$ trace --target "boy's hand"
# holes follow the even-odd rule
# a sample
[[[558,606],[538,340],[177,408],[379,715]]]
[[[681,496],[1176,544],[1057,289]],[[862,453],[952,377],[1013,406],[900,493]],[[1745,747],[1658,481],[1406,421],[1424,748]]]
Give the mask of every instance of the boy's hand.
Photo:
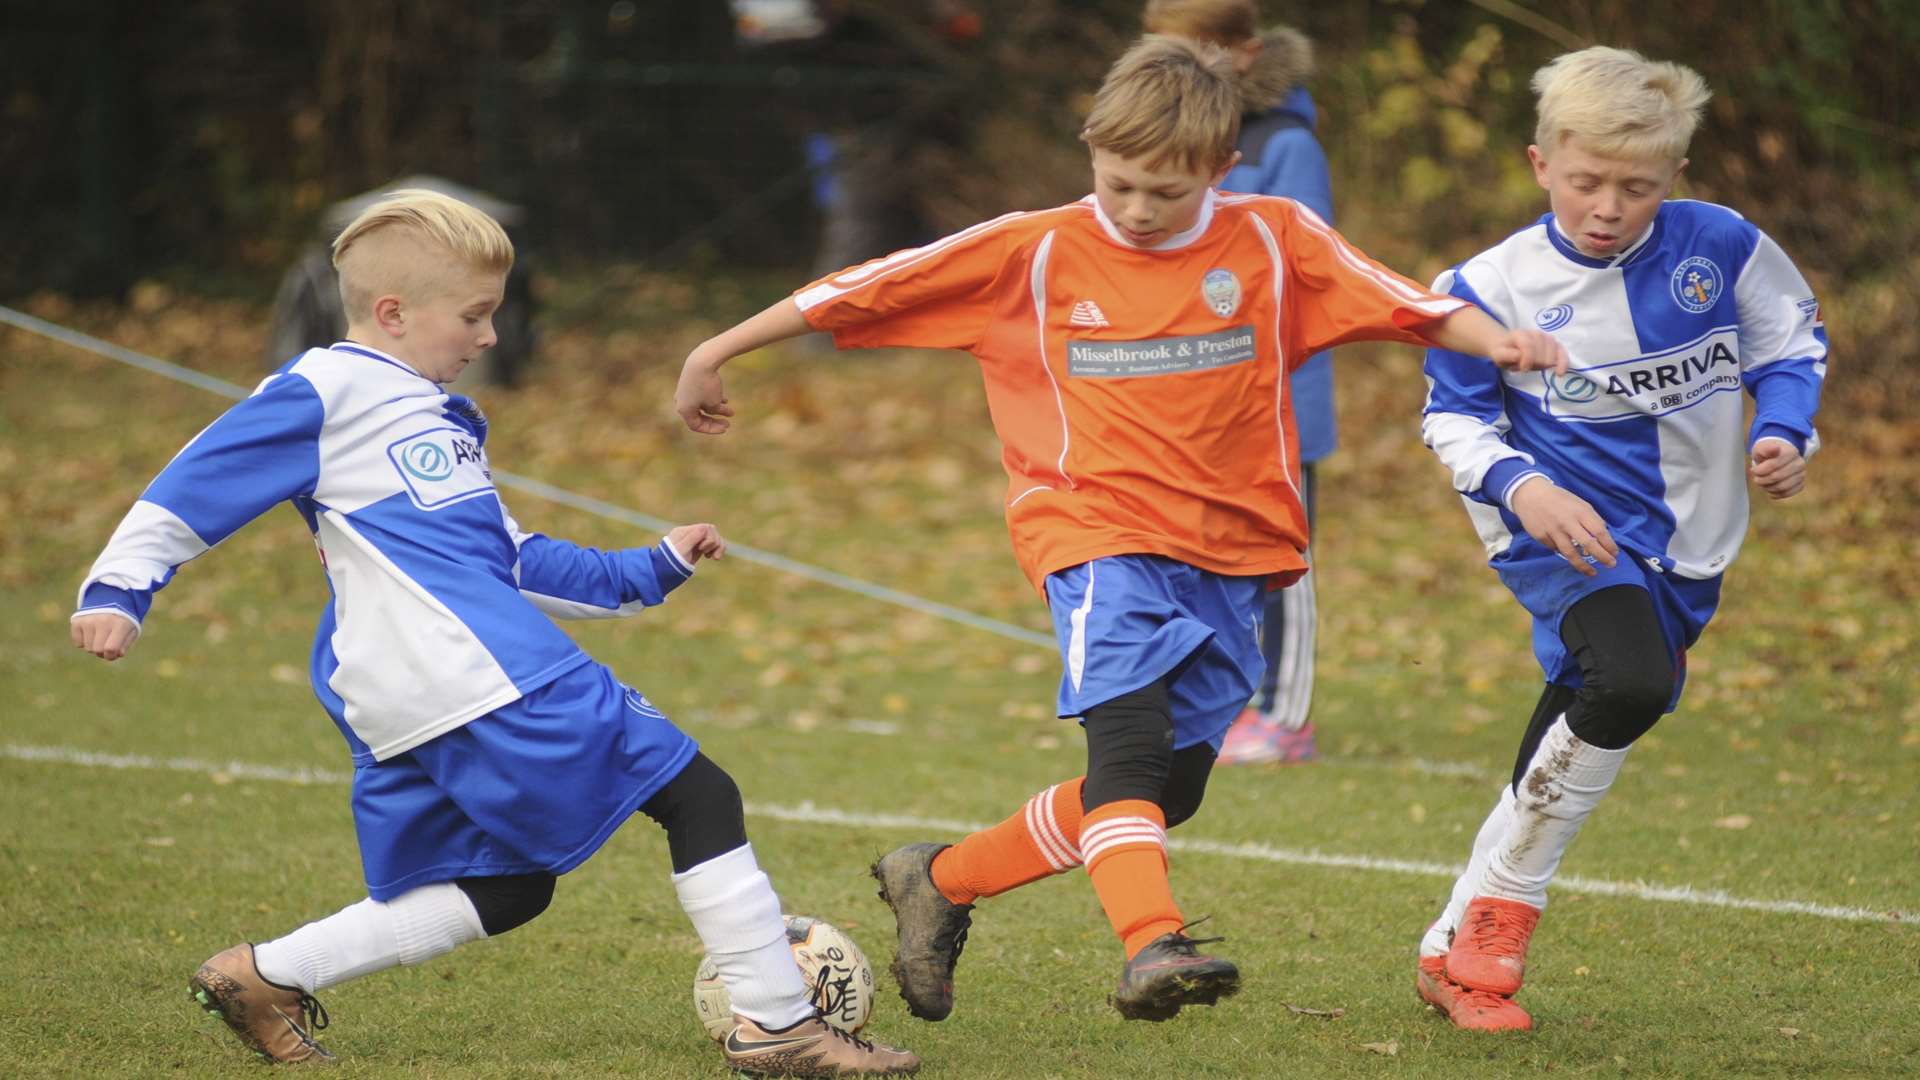
[[[699,433],[720,434],[728,430],[734,410],[727,402],[717,365],[705,359],[701,350],[697,348],[686,360],[675,391],[675,410],[691,430]]]
[[[676,552],[680,553],[691,566],[703,557],[718,560],[724,556],[727,544],[715,526],[705,523],[678,526],[669,531],[665,538]]]
[[[70,622],[70,636],[74,645],[108,661],[118,660],[129,652],[140,631],[139,626],[127,617],[118,614],[96,611],[75,616]]]
[[[1804,488],[1806,466],[1805,457],[1791,444],[1783,439],[1769,437],[1761,439],[1752,449],[1749,473],[1753,481],[1774,500],[1790,498]]]
[[[1513,371],[1551,370],[1558,374],[1566,374],[1571,359],[1565,347],[1549,334],[1536,329],[1519,329],[1506,332],[1487,356],[1500,368]]]
[[[1511,508],[1529,534],[1540,543],[1555,550],[1583,575],[1596,576],[1595,562],[1610,567],[1616,565],[1618,550],[1599,514],[1585,500],[1543,477],[1535,477],[1521,482],[1509,498]]]

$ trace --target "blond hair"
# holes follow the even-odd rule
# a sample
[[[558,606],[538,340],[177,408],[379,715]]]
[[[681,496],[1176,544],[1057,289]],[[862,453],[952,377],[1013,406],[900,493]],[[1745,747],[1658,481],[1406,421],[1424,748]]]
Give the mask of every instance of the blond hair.
[[[364,317],[377,296],[395,294],[417,302],[434,298],[456,285],[459,272],[505,274],[512,266],[515,251],[503,228],[488,214],[458,199],[420,187],[391,191],[354,218],[332,243],[332,262],[338,272],[343,303],[350,322]]]
[[[1143,26],[1147,33],[1189,37],[1225,46],[1237,46],[1257,37],[1259,13],[1254,0],[1148,0],[1143,13]]]
[[[1230,57],[1219,46],[1148,34],[1117,60],[1101,83],[1080,138],[1092,148],[1143,161],[1150,169],[1173,163],[1184,169],[1214,171],[1230,162],[1239,133],[1242,105]]]
[[[1672,62],[1656,62],[1630,50],[1595,46],[1558,57],[1534,73],[1531,86],[1539,99],[1535,142],[1549,157],[1568,137],[1579,136],[1594,154],[1617,159],[1661,159],[1677,164],[1684,156],[1711,94],[1701,76],[1690,68]]]

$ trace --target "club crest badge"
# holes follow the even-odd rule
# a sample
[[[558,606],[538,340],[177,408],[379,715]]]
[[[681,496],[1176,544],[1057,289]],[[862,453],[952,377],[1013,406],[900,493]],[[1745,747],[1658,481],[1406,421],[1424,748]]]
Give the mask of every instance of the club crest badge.
[[[1703,313],[1712,308],[1719,298],[1724,284],[1724,277],[1717,265],[1704,257],[1694,256],[1681,261],[1674,271],[1670,283],[1671,295],[1681,308],[1692,313]]]
[[[1214,268],[1205,274],[1202,284],[1203,297],[1211,310],[1219,317],[1226,318],[1233,316],[1237,311],[1242,299],[1242,288],[1237,276],[1225,268]]]

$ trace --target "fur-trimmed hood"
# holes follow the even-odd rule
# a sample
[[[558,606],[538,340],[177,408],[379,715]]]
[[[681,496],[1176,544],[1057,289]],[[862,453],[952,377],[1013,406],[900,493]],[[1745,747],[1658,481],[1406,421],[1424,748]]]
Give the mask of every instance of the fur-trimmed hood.
[[[1275,26],[1263,30],[1260,35],[1264,47],[1249,71],[1240,77],[1240,87],[1246,113],[1264,113],[1279,105],[1312,75],[1314,66],[1313,44],[1305,35],[1289,27]]]

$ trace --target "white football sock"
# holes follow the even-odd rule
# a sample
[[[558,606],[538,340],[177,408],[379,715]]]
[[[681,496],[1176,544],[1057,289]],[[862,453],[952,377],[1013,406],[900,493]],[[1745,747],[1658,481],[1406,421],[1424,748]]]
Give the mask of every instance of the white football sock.
[[[1440,916],[1427,931],[1421,942],[1420,955],[1424,957],[1442,956],[1449,952],[1454,934],[1483,876],[1489,855],[1511,822],[1515,799],[1511,784],[1502,784],[1498,800],[1478,831],[1467,867],[1456,880],[1448,903]]]
[[[366,899],[328,917],[306,925],[285,936],[254,947],[256,967],[264,978],[279,985],[296,986],[309,993],[400,964],[417,964],[451,950],[457,945],[484,937],[479,915],[465,893],[455,884],[447,882],[415,888],[388,902]]]
[[[812,1016],[815,1010],[809,999],[809,990],[788,943],[779,900],[765,874],[758,867],[749,843],[671,877],[682,907],[686,911],[728,991],[734,1012],[765,1027],[783,1028]]]
[[[1563,713],[1548,730],[1522,777],[1516,797],[1513,821],[1488,858],[1479,893],[1519,901],[1544,910],[1546,890],[1569,844],[1616,778],[1629,748],[1603,749],[1584,742],[1571,732]]]

